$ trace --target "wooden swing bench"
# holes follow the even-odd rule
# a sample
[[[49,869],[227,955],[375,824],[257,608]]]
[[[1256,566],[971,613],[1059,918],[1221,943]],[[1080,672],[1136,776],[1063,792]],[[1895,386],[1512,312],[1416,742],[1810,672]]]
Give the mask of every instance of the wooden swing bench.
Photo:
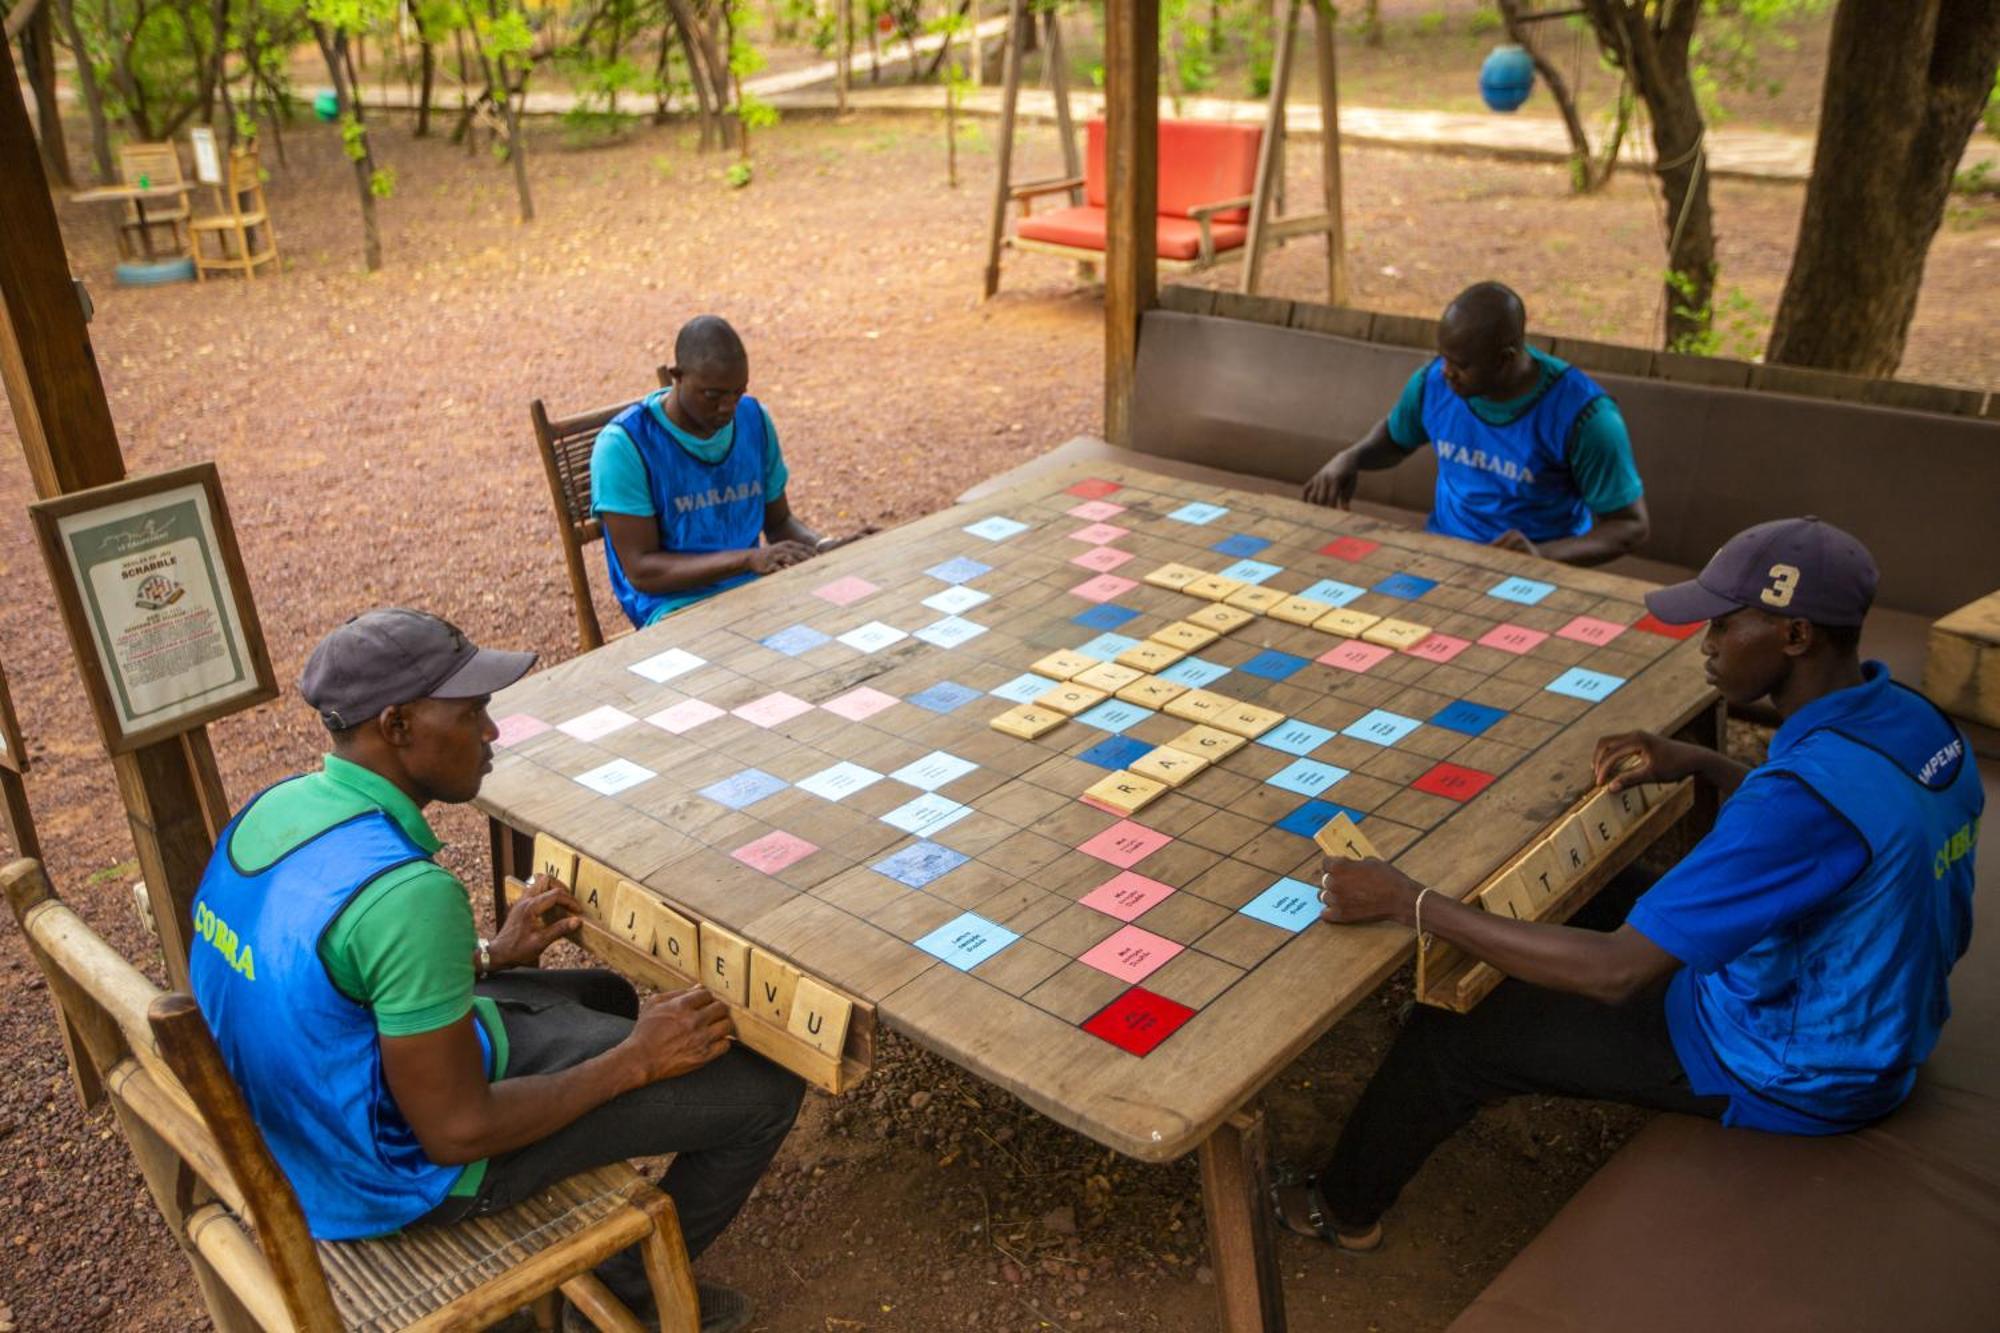
[[[1263,133],[1261,126],[1178,120],[1159,121],[1157,248],[1159,266],[1180,271],[1197,271],[1236,256],[1246,244]],[[1006,241],[1011,248],[1095,263],[1102,260],[1107,244],[1106,124],[1101,118],[1087,121],[1085,167],[1081,176],[1026,183],[1011,189],[1008,196],[1022,210],[1014,232]],[[1037,214],[1032,211],[1034,199],[1080,189],[1084,191],[1084,203]]]

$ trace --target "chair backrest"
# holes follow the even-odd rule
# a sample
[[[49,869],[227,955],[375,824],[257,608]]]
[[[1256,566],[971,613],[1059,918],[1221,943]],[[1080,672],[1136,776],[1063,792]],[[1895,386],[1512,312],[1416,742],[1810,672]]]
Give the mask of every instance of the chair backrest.
[[[137,184],[142,176],[155,185],[180,184],[183,180],[180,157],[176,146],[170,142],[157,143],[136,143],[122,145],[118,151],[121,178],[128,184]]]
[[[584,547],[603,538],[602,526],[591,507],[591,460],[596,437],[608,423],[631,404],[621,403],[559,418],[550,416],[542,398],[530,402],[531,421],[555,508],[559,533],[570,574],[582,648],[586,651],[602,645],[604,639],[592,599],[582,554]],[[655,372],[661,388],[670,384],[669,367],[660,365]]]
[[[1256,167],[1264,131],[1257,125],[1163,119],[1158,122],[1157,173],[1157,214],[1187,218],[1195,207],[1250,195],[1254,191]],[[1086,122],[1085,202],[1098,208],[1108,205],[1105,122],[1101,118]],[[1216,221],[1241,224],[1248,221],[1248,208],[1215,213]]]
[[[226,205],[232,214],[239,216],[249,213],[262,213],[264,208],[262,176],[257,150],[240,148],[230,151],[227,168]]]
[[[212,1307],[217,1298],[231,1299],[263,1327],[336,1331],[342,1326],[297,1198],[264,1143],[191,996],[164,993],[83,922],[52,890],[38,861],[20,860],[0,870],[0,884],[57,1005],[59,1019],[75,1034],[70,1058],[88,1062],[95,1080],[108,1095],[158,1207],[188,1253]]]

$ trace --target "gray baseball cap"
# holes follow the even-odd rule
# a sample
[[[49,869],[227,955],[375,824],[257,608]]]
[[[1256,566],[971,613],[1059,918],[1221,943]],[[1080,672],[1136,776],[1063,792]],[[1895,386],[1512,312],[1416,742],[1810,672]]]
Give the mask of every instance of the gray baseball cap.
[[[1860,627],[1873,601],[1878,581],[1878,568],[1865,546],[1850,534],[1813,516],[1765,522],[1743,531],[1722,546],[1695,579],[1646,593],[1645,605],[1660,621],[1684,625],[1718,618],[1751,606],[1829,627]]]
[[[358,614],[328,634],[309,656],[299,683],[300,692],[331,731],[344,731],[379,715],[386,708],[427,698],[462,699],[490,695],[521,679],[538,660],[533,652],[509,652],[476,647],[456,626],[428,613],[402,608],[386,608]]]

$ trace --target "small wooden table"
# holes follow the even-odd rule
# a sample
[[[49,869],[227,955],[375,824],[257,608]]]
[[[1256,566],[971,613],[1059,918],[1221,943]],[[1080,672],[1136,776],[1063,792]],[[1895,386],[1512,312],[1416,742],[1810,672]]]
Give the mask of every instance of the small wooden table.
[[[1263,1122],[1249,1106],[1272,1078],[1412,955],[1407,929],[1317,924],[1315,829],[1344,808],[1385,856],[1438,890],[1469,897],[1568,814],[1590,783],[1589,753],[1599,734],[1641,728],[1671,733],[1718,717],[1696,643],[1645,619],[1641,583],[1400,529],[1354,515],[1115,466],[1085,465],[929,517],[733,591],[527,679],[494,699],[504,741],[478,804],[493,819],[496,875],[529,873],[532,833],[547,833],[693,918],[719,927],[873,1007],[875,1018],[1081,1133],[1134,1158],[1158,1163],[1198,1149],[1223,1325],[1232,1330],[1283,1328],[1283,1302],[1270,1235]],[[1084,791],[1190,730],[1173,703],[1125,704],[1116,693],[1030,740],[989,724],[1040,686],[1026,676],[1061,651],[1109,659],[1188,619],[1231,628],[1159,674],[1285,718],[1127,817],[1080,799]],[[1428,627],[1433,643],[1386,635],[1398,648],[1292,620],[1259,587]],[[1165,570],[1175,564],[1226,578],[1239,618]],[[1602,860],[1629,857],[1677,811],[1665,800]],[[1217,725],[1257,728],[1225,709]]]
[[[138,212],[140,243],[145,260],[150,262],[157,258],[150,237],[150,226],[146,226],[146,206],[149,201],[157,203],[164,200],[183,200],[197,188],[193,181],[145,186],[122,184],[96,187],[74,193],[70,197],[71,202],[94,203],[132,204]],[[175,258],[187,253],[176,247]],[[119,233],[122,247],[122,229]]]

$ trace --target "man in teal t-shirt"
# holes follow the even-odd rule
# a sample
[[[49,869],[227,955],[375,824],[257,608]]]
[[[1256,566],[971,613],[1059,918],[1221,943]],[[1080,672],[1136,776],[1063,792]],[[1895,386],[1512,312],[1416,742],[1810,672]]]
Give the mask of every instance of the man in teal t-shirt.
[[[1625,424],[1615,402],[1583,372],[1527,344],[1523,304],[1515,293],[1497,282],[1468,287],[1447,307],[1438,330],[1439,355],[1412,375],[1390,413],[1359,441],[1333,458],[1306,484],[1303,496],[1311,503],[1348,508],[1361,472],[1394,467],[1423,445],[1434,447],[1438,468],[1437,494],[1427,528],[1433,532],[1578,565],[1600,564],[1632,551],[1648,534],[1649,522]]]
[[[760,403],[747,395],[748,361],[741,339],[726,320],[704,315],[688,322],[676,336],[671,388],[645,396],[602,429],[593,447],[591,506],[604,525],[607,564],[615,595],[634,626],[643,627],[700,599],[804,560],[833,545],[794,517],[785,492],[789,478],[774,425]]]

